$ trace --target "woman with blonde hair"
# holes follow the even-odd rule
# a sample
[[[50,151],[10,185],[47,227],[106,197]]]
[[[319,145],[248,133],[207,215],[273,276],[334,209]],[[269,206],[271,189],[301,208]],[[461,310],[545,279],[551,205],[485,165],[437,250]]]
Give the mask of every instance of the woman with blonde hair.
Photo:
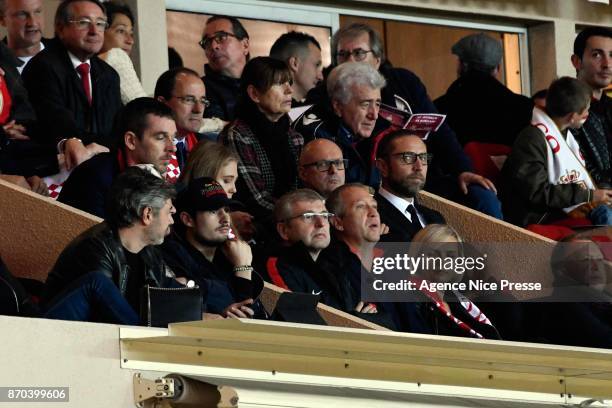
[[[191,180],[203,177],[209,177],[214,178],[223,188],[230,199],[236,191],[236,180],[238,176],[237,168],[238,156],[231,150],[222,144],[210,141],[200,141],[194,148],[190,154],[184,169],[178,182],[186,186]]]
[[[187,162],[179,180],[179,190],[184,186],[188,185],[191,180],[204,177],[209,177],[215,179],[223,188],[230,199],[236,192],[236,182],[238,178],[238,156],[228,147],[216,142],[204,140],[198,143],[191,152],[188,158]],[[231,214],[232,224],[242,239],[248,240],[253,237],[255,230],[252,215],[242,211],[233,211]]]
[[[399,304],[402,325],[406,331],[433,334],[479,338],[499,339],[500,335],[489,319],[474,303],[458,290],[432,290],[422,289],[417,291],[414,302]],[[429,262],[432,258],[455,259],[464,256],[464,241],[458,232],[448,225],[436,224],[430,224],[421,230],[415,235],[411,244],[410,253],[412,257],[425,256]],[[434,266],[433,268],[426,268],[415,276],[416,288],[421,288],[423,282],[434,283],[455,283],[461,281],[463,274],[456,268],[450,270]]]

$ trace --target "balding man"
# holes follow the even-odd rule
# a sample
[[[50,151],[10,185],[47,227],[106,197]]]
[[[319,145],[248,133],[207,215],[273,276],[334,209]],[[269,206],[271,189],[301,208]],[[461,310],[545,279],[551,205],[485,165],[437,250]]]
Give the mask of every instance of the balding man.
[[[299,163],[299,178],[305,187],[315,190],[325,198],[334,190],[345,183],[345,169],[348,164],[348,160],[344,159],[340,148],[333,142],[327,139],[316,139],[306,144],[300,156]]]

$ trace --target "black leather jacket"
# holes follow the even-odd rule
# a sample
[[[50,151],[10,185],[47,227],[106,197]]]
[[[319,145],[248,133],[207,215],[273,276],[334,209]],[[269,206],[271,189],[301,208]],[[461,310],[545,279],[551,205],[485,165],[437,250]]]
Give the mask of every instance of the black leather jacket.
[[[132,271],[126,260],[125,251],[119,239],[117,231],[112,229],[107,223],[101,223],[90,228],[73,240],[63,251],[58,258],[49,275],[45,284],[45,292],[42,303],[47,303],[60,293],[74,281],[91,272],[101,272],[113,280],[125,298],[130,299],[139,299],[139,293],[128,293],[128,276],[132,273],[143,273],[144,282],[159,287],[174,287],[174,274],[165,264],[158,249],[153,246],[147,246],[139,254],[145,271]]]

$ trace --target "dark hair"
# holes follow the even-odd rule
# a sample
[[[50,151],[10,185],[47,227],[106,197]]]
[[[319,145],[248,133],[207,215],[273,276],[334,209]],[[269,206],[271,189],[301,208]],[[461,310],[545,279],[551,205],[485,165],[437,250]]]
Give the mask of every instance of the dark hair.
[[[199,79],[200,78],[199,74],[195,71],[189,68],[184,67],[180,67],[171,69],[163,73],[157,80],[154,92],[154,98],[160,97],[160,96],[167,100],[171,98],[176,84],[176,77],[180,74],[192,75]]]
[[[309,44],[313,44],[321,51],[321,47],[317,40],[312,36],[303,32],[291,31],[282,35],[275,41],[270,50],[270,57],[286,62],[292,57],[298,55],[303,59],[307,54]]]
[[[395,130],[387,134],[382,136],[381,140],[379,141],[376,153],[376,157],[379,159],[385,159],[390,153],[393,142],[397,139],[402,137],[413,136],[417,136],[411,131],[403,129],[398,129],[400,130]]]
[[[357,37],[364,33],[367,33],[369,37],[369,44],[372,52],[375,57],[380,58],[381,64],[383,64],[386,60],[383,43],[378,33],[369,25],[362,23],[353,23],[336,31],[332,37],[331,42],[331,47],[332,65],[334,66],[338,65],[337,60],[337,48],[341,39],[346,38],[352,39]]]
[[[70,18],[69,7],[73,4],[79,2],[89,2],[94,4],[98,6],[102,10],[105,15],[107,15],[105,6],[98,0],[63,0],[59,5],[56,11],[54,22],[56,28],[61,25],[67,24]]]
[[[153,209],[153,214],[157,215],[168,199],[173,199],[176,194],[174,187],[164,180],[141,168],[134,166],[127,169],[117,177],[111,188],[107,203],[107,213],[106,220],[111,227],[116,228],[122,228],[129,227],[135,223],[140,219],[145,208],[149,207]]]
[[[166,118],[173,119],[172,110],[165,104],[153,98],[147,97],[141,97],[131,101],[118,112],[115,118],[113,132],[118,148],[123,150],[125,146],[124,134],[129,131],[133,132],[137,137],[141,140],[149,124],[147,116],[152,115]]]
[[[612,38],[612,29],[605,27],[588,27],[581,31],[576,37],[574,41],[573,51],[575,55],[582,59],[585,51],[587,42],[590,37],[597,36]]]
[[[532,100],[538,99],[542,99],[546,98],[548,91],[547,87],[546,89],[542,89],[534,93],[531,97]]]
[[[114,18],[116,14],[122,14],[126,16],[134,26],[135,22],[134,16],[130,8],[124,3],[119,2],[115,1],[107,1],[104,5],[106,9],[106,13],[108,21],[109,27],[113,24]]]
[[[234,17],[223,15],[212,15],[206,22],[206,24],[219,20],[228,20],[232,25],[232,29],[233,33],[237,38],[237,39],[241,40],[245,38],[249,38],[248,34],[244,27],[238,19]]]
[[[242,100],[247,102],[251,99],[248,96],[247,89],[249,85],[253,86],[260,92],[266,92],[274,85],[292,81],[292,76],[290,71],[285,62],[269,57],[256,57],[249,61],[245,66],[241,75],[240,84],[241,96]]]
[[[546,110],[550,117],[562,117],[570,113],[582,113],[587,107],[591,99],[592,91],[590,87],[584,82],[574,78],[568,77],[562,77],[552,82],[548,90],[546,98]]]
[[[184,65],[183,61],[181,56],[176,49],[172,47],[168,47],[168,53],[169,67],[170,69],[183,67]]]

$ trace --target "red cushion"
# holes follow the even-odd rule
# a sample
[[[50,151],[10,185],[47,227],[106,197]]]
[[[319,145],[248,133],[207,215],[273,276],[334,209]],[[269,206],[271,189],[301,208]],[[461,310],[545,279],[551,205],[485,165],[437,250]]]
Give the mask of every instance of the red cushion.
[[[573,229],[563,226],[547,225],[533,224],[529,224],[526,228],[530,231],[554,240],[558,241],[574,233]]]
[[[495,184],[499,176],[500,170],[491,159],[491,156],[498,156],[507,155],[511,152],[511,148],[507,145],[473,142],[470,142],[463,147],[466,154],[471,159],[473,167],[476,173],[488,178]]]
[[[593,225],[591,221],[588,219],[583,217],[581,218],[567,218],[555,221],[550,223],[550,225],[558,226],[562,226],[570,228],[576,227],[587,226]]]

